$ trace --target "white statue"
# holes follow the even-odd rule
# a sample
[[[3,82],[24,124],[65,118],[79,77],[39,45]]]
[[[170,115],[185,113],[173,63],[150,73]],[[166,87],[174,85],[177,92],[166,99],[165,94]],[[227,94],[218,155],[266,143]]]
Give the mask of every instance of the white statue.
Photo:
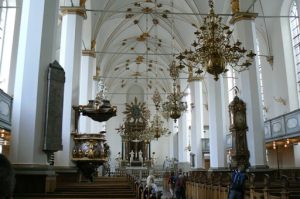
[[[155,164],[156,162],[156,157],[155,152],[152,152],[151,158],[151,162],[152,166],[151,164],[152,168]]]
[[[122,166],[121,165],[121,158],[122,160],[121,155],[119,151],[115,159],[117,163],[118,167]]]
[[[231,162],[232,160],[230,151],[229,151],[226,156],[226,160],[228,168],[231,168]]]
[[[141,149],[138,154],[139,154],[139,161],[142,162],[143,162],[143,157]]]
[[[170,166],[170,160],[167,155],[164,161],[163,166],[164,169],[168,169]]]
[[[134,157],[134,153],[132,149],[130,153],[129,152],[130,156],[130,164],[132,162]]]

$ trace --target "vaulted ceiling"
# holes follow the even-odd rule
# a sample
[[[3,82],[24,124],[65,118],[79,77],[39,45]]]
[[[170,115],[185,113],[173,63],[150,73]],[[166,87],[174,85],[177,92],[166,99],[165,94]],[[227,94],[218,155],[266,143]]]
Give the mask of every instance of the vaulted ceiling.
[[[125,89],[136,83],[151,93],[156,87],[161,92],[169,92],[172,87],[172,80],[170,77],[168,68],[175,55],[184,50],[189,49],[191,44],[195,38],[194,33],[197,27],[201,25],[202,19],[209,11],[208,0],[87,0],[86,7],[91,25],[91,36],[92,40],[96,40],[97,61],[97,66],[100,67],[100,74],[105,80],[105,84],[111,92],[121,89]],[[278,15],[282,0],[240,0],[241,7],[252,12],[257,12],[262,17],[256,19],[258,24],[265,28],[263,15]],[[214,1],[215,13],[223,15],[223,22],[228,24],[231,12],[230,5],[230,0]],[[83,41],[88,44],[91,41]],[[183,73],[182,78],[187,77]]]

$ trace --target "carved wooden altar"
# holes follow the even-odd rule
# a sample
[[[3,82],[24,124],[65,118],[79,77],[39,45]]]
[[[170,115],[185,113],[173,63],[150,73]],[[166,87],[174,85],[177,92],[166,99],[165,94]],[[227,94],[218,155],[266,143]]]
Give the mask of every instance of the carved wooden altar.
[[[147,139],[145,135],[147,134],[146,130],[147,126],[147,121],[150,117],[148,108],[145,105],[145,103],[138,102],[136,96],[133,103],[126,103],[126,110],[122,113],[126,114],[126,119],[124,125],[124,131],[122,135],[121,135],[124,146],[122,151],[126,162],[131,164],[129,166],[144,166],[143,162],[144,163],[148,161],[150,157],[150,143]],[[142,158],[143,156],[142,162],[139,158],[139,154],[140,150],[142,153]],[[130,160],[130,156],[131,150],[134,154],[132,160]]]

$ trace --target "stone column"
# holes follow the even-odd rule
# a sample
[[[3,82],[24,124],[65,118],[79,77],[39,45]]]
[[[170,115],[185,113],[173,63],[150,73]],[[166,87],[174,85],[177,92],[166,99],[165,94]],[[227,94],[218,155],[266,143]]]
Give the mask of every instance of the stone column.
[[[168,122],[168,128],[171,133],[168,137],[169,147],[168,154],[169,158],[173,158],[174,156],[174,139],[175,129],[174,125],[173,120],[169,119]]]
[[[63,151],[57,153],[55,157],[55,162],[60,166],[67,166],[71,164],[70,157],[71,157],[73,141],[70,135],[74,128],[74,112],[72,109],[72,105],[78,106],[79,102],[79,78],[81,58],[82,24],[85,17],[84,7],[60,7],[63,14],[62,25],[61,39],[60,60],[60,65],[64,68],[66,77],[64,93],[64,99],[63,122]]]
[[[187,151],[186,153],[185,147],[189,146],[188,145],[187,135],[188,131],[187,120],[186,116],[187,112],[182,112],[181,116],[178,120],[178,125],[179,129],[178,134],[178,158],[179,162],[187,162],[188,160]],[[184,98],[183,99],[184,101]]]
[[[94,100],[96,96],[98,91],[98,84],[101,78],[100,77],[100,71],[99,67],[95,67],[94,70],[96,74],[93,76],[92,89],[92,97]],[[97,122],[92,120],[91,123],[91,132],[93,133],[97,133],[103,131],[105,131],[105,128],[106,122]]]
[[[202,87],[202,82],[198,81],[192,81],[191,83],[190,81],[191,99],[192,103],[191,108],[192,119],[191,124],[191,152],[195,154],[195,168],[204,168],[203,162],[203,158],[201,141],[201,137],[203,130],[203,108]]]
[[[80,88],[79,97],[79,103],[80,105],[84,105],[88,104],[88,101],[94,99],[92,96],[93,78],[93,68],[95,64],[95,60],[96,54],[94,48],[90,49],[92,50],[83,50],[82,53],[82,57],[80,73],[80,81],[79,90]],[[92,132],[91,131],[91,119],[88,117],[80,117],[79,126],[79,132],[82,133],[94,133]]]
[[[13,163],[22,164],[47,164],[47,159],[46,155],[42,150],[44,127],[47,84],[47,73],[49,64],[54,61],[54,53],[58,12],[59,2],[42,0],[38,1],[32,0],[25,0],[19,9],[22,9],[22,13],[20,27],[20,35],[19,40],[15,81],[12,120],[12,135],[10,153],[10,158]]]
[[[208,79],[208,99],[209,121],[209,129],[210,135],[209,133],[210,153],[210,168],[213,169],[225,168],[225,144],[224,135],[226,131],[223,121],[226,121],[225,114],[224,93],[224,89],[223,78],[221,78],[217,81],[214,80],[212,75],[207,75]]]
[[[250,153],[250,162],[251,168],[265,168],[266,166],[264,134],[263,115],[262,110],[261,95],[259,81],[258,64],[256,58],[252,63],[248,70],[243,72],[239,74],[237,84],[241,92],[240,93],[241,99],[246,102],[247,116],[247,120],[248,128],[247,137],[248,145]],[[238,13],[239,17],[237,18],[233,17],[231,21],[234,25],[234,32],[237,38],[241,41],[243,46],[248,50],[256,51],[256,36],[255,25],[253,20],[257,15],[254,13]]]

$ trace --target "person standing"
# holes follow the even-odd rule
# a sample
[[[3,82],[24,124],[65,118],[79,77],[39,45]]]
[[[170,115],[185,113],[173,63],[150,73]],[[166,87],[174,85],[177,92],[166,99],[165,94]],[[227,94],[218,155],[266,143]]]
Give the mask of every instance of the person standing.
[[[0,154],[0,199],[7,199],[12,198],[13,194],[14,187],[15,183],[15,176],[13,168],[11,164],[7,158],[2,154]]]
[[[182,172],[182,169],[179,169],[178,172],[178,174],[176,178],[175,189],[175,191],[176,199],[185,199],[185,181],[184,176]]]
[[[238,170],[234,170],[232,173],[231,179],[231,183],[229,191],[229,199],[244,199],[244,193],[246,177],[244,166],[245,165],[240,165],[238,168]]]
[[[168,182],[169,190],[171,194],[172,199],[173,199],[175,195],[174,192],[176,181],[176,177],[174,171],[171,171],[170,175],[168,179]]]
[[[146,182],[146,186],[143,192],[144,198],[145,199],[157,199],[158,197],[158,188],[154,181],[155,181],[153,175],[149,175],[147,178]]]

